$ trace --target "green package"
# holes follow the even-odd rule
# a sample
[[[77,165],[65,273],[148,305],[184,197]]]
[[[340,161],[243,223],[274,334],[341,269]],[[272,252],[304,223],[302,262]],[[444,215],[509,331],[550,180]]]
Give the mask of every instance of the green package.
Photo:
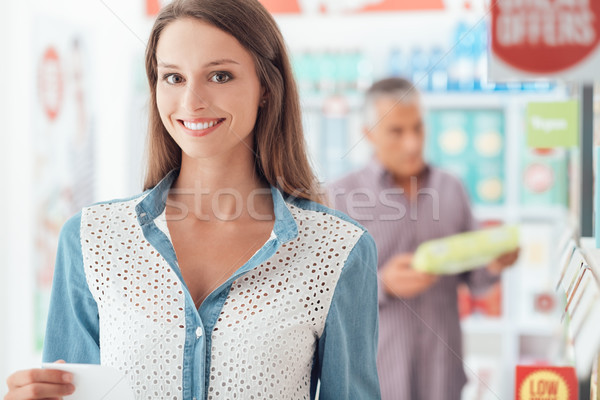
[[[515,250],[519,247],[519,228],[515,225],[507,225],[498,227],[463,233],[425,242],[418,247],[413,258],[413,268],[419,271],[434,274],[455,274],[481,267],[486,265],[502,254]]]

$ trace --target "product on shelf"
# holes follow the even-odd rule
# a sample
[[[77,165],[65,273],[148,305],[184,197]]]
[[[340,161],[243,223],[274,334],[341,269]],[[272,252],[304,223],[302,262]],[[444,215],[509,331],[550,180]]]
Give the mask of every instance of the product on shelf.
[[[432,48],[431,53],[430,68],[428,85],[430,91],[442,92],[448,90],[448,59],[444,51],[441,47],[436,46]]]
[[[481,205],[497,205],[503,203],[505,190],[504,169],[505,140],[504,135],[504,113],[500,110],[433,110],[428,113],[427,118],[428,133],[426,147],[426,156],[429,161],[461,179],[474,203]]]
[[[348,105],[346,99],[340,96],[330,96],[324,101],[322,113],[321,126],[321,142],[324,154],[324,160],[323,160],[325,179],[330,180],[342,175],[350,169],[350,162],[348,158],[344,157],[350,147],[349,136]]]
[[[499,355],[477,354],[473,354],[465,356],[465,365],[469,365],[465,370],[468,380],[463,390],[461,398],[467,400],[498,400],[498,389],[502,384],[502,369]],[[494,343],[493,338],[491,342],[497,345],[497,349],[502,346],[498,343]],[[487,338],[486,343],[489,343],[490,338]]]
[[[480,133],[476,136],[475,141],[475,148],[477,152],[481,155],[485,157],[494,157],[498,156],[501,152],[503,147],[503,139],[499,132],[495,131],[488,131]]]
[[[555,84],[547,81],[496,83],[487,81],[488,69],[488,25],[481,20],[476,22],[459,21],[454,30],[454,36],[451,47],[441,47],[438,43],[430,47],[413,47],[410,51],[396,47],[390,51],[388,59],[388,73],[392,76],[397,76],[412,79],[416,86],[425,91],[439,92],[444,91],[477,92],[504,91],[547,91],[554,88]]]
[[[472,27],[464,21],[460,21],[457,26],[454,39],[455,47],[452,53],[452,59],[450,69],[449,89],[454,90],[461,90],[470,91],[475,90],[476,68],[477,57],[476,53],[476,38]]]
[[[342,95],[354,95],[367,89],[373,81],[372,63],[360,49],[348,49],[346,50],[311,51],[296,52],[292,54],[292,62],[294,74],[300,90],[301,97],[316,97],[333,94]]]
[[[524,143],[523,149],[522,164],[522,174],[523,184],[521,192],[521,203],[524,205],[567,205],[567,154],[564,148],[548,149],[527,148]]]
[[[465,284],[460,285],[457,290],[458,294],[458,300],[459,316],[461,320],[473,314],[480,314],[489,317],[500,317],[502,313],[502,287],[501,282],[497,282],[488,290],[483,295],[477,296],[473,296],[469,290],[467,285]]]
[[[483,266],[489,263],[501,254],[517,249],[519,245],[519,228],[515,225],[504,226],[463,233],[422,243],[415,252],[413,260],[413,268],[419,271],[436,274],[455,274]]]
[[[430,60],[426,53],[419,47],[415,47],[411,53],[411,67],[412,71],[411,78],[413,85],[423,91],[429,90],[429,76]]]
[[[597,268],[600,257],[600,250],[595,248],[593,238],[579,238],[571,237],[559,252],[563,253],[560,258],[560,271],[556,288],[564,304],[564,312],[562,320],[564,329],[564,342],[566,346],[566,352],[575,368],[578,379],[589,379],[594,362],[600,351],[600,337],[597,332],[600,324],[600,287],[597,280]]]
[[[517,365],[516,370],[516,383],[515,400],[532,400],[536,399],[553,400],[578,400],[578,385],[574,367],[562,367],[542,365],[525,366]]]
[[[556,304],[555,298],[553,294],[548,292],[542,292],[534,295],[534,311],[535,311],[541,314],[547,314],[553,311],[555,307],[555,302]]]

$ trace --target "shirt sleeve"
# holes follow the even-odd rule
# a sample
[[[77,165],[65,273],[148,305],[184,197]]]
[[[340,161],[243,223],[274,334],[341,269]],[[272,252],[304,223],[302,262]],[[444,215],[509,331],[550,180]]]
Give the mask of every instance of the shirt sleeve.
[[[350,252],[343,268],[334,293],[323,332],[318,342],[314,375],[321,381],[319,396],[319,400],[356,399],[380,399],[380,390],[376,364],[378,341],[377,252],[373,237],[366,230]]]
[[[81,249],[80,236],[81,210],[69,219],[62,227],[59,236],[50,299],[42,356],[42,362],[53,362],[59,359],[63,359],[68,363],[81,363],[100,364],[99,341],[99,316],[96,302],[90,291],[86,280]]]
[[[344,191],[337,187],[335,183],[331,183],[325,186],[326,194],[329,204],[328,206],[344,213],[352,218],[356,219],[356,216],[350,216],[347,208],[344,203],[346,199],[343,195]],[[392,301],[396,301],[398,299],[396,297],[392,296],[385,291],[383,281],[381,278],[381,270],[377,271],[378,280],[378,302],[381,307],[388,303]],[[339,190],[341,194],[336,193]],[[359,220],[356,221],[360,222]]]
[[[482,295],[494,284],[500,280],[500,276],[489,272],[485,265],[476,269],[459,274],[460,280],[466,283],[471,293],[476,296]],[[460,189],[459,190],[460,195],[462,212],[464,217],[463,232],[471,231],[481,229],[481,226],[478,220],[473,215],[469,198],[463,185],[459,182]]]
[[[381,273],[382,275],[382,270],[378,270],[377,275],[378,273],[378,303],[380,308],[393,301],[398,301],[399,297],[394,296],[385,291],[385,285]]]

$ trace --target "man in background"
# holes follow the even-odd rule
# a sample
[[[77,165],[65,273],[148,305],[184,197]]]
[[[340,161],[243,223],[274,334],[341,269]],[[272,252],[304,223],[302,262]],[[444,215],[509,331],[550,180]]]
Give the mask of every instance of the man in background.
[[[378,248],[379,300],[380,319],[378,369],[383,400],[459,400],[466,380],[462,359],[462,341],[457,302],[457,286],[464,281],[474,295],[481,294],[499,279],[501,271],[515,262],[518,257],[518,250],[501,256],[486,267],[460,274],[437,276],[420,272],[411,268],[412,254],[422,242],[476,229],[478,225],[472,214],[467,193],[458,179],[425,162],[423,154],[425,134],[420,95],[409,81],[398,78],[390,78],[374,83],[366,93],[364,134],[373,146],[374,154],[368,165],[327,185],[331,206],[344,212],[364,225],[374,237]]]

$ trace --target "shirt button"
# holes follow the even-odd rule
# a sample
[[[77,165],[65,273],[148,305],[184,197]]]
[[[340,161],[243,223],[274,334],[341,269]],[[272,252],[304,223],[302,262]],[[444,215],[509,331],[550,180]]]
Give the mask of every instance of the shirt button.
[[[196,337],[198,338],[202,337],[203,334],[202,327],[197,327],[196,332]]]

